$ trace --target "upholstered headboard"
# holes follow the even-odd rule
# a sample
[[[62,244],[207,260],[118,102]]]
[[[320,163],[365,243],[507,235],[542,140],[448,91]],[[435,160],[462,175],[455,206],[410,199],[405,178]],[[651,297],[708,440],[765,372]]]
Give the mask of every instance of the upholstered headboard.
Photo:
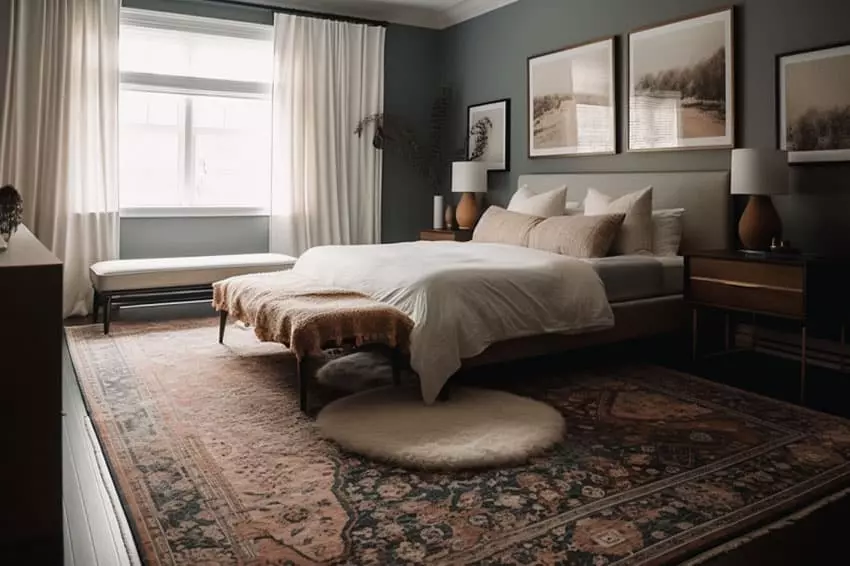
[[[561,174],[543,174],[523,175],[518,178],[518,186],[526,185],[531,191],[538,193],[566,185],[568,189],[567,200],[582,202],[590,187],[612,196],[620,196],[647,186],[653,186],[653,209],[684,208],[682,251],[701,249],[727,249],[731,238],[730,225],[732,214],[728,171],[700,171],[696,172],[619,173]]]

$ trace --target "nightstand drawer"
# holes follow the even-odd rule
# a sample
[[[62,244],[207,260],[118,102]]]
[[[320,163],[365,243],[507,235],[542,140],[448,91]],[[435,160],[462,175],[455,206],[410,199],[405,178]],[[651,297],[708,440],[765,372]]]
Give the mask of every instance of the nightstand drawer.
[[[801,289],[794,289],[772,285],[720,279],[692,275],[689,281],[689,300],[697,303],[721,307],[768,313],[797,318],[803,318],[805,312],[804,295]]]
[[[451,241],[466,242],[471,240],[472,236],[472,230],[423,230],[420,234],[420,240],[431,241]]]
[[[734,283],[736,282],[799,291],[803,291],[804,271],[802,266],[777,264],[764,262],[756,262],[725,260],[701,257],[691,257],[690,262],[690,277],[695,277]]]

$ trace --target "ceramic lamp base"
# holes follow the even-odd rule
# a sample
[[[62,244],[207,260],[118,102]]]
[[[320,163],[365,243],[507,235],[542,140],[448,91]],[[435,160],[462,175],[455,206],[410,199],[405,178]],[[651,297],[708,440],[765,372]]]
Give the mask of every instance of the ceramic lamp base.
[[[472,229],[478,217],[478,210],[475,195],[469,192],[464,192],[456,209],[456,219],[459,229],[466,230]]]
[[[781,238],[782,228],[781,221],[770,197],[763,195],[751,195],[739,222],[738,231],[740,240],[744,248],[751,250],[769,250],[772,238]]]

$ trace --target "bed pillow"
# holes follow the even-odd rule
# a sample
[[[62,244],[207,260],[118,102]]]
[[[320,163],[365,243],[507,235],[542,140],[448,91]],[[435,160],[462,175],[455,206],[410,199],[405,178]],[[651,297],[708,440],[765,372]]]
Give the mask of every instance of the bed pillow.
[[[625,255],[630,254],[649,255],[653,254],[652,193],[652,186],[615,199],[589,187],[584,203],[584,215],[591,216],[606,214],[621,214],[625,215],[620,231],[615,240],[612,247],[611,255]]]
[[[603,257],[607,255],[625,217],[623,213],[591,216],[577,215],[568,216],[550,217],[541,221],[531,230],[528,247],[569,256],[585,258],[592,257]]]
[[[527,246],[531,230],[541,222],[543,218],[535,216],[508,211],[498,206],[490,206],[481,217],[474,230],[472,239],[474,242],[507,244],[521,246]]]
[[[542,193],[535,193],[529,190],[527,186],[523,185],[518,189],[509,202],[507,209],[509,211],[541,217],[548,217],[561,215],[565,213],[566,202],[567,186],[563,186],[553,190]]]
[[[676,208],[674,209],[661,209],[653,211],[652,215],[653,233],[653,255],[658,256],[678,256],[683,233],[683,217],[685,210],[684,208]]]

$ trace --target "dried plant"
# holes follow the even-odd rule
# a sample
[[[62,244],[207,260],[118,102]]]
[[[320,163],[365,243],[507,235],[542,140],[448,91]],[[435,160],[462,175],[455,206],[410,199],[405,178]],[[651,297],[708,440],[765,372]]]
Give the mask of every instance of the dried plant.
[[[487,148],[489,141],[489,131],[493,126],[492,121],[487,116],[476,121],[470,129],[469,136],[474,137],[474,144],[468,160],[473,161],[483,156]]]
[[[11,185],[5,185],[0,188],[0,234],[6,239],[14,233],[23,220],[23,203],[20,193]]]

